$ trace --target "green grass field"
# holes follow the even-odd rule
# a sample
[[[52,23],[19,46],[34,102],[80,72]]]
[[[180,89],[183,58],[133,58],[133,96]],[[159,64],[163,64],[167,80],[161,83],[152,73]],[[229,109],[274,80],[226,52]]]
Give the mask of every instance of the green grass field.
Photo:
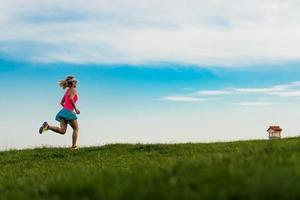
[[[291,139],[246,141],[222,143],[196,144],[164,144],[144,145],[116,144],[99,147],[82,148],[76,151],[64,148],[42,148],[26,150],[16,150],[0,152],[0,199],[125,199],[254,199],[300,199],[300,138],[289,138]]]

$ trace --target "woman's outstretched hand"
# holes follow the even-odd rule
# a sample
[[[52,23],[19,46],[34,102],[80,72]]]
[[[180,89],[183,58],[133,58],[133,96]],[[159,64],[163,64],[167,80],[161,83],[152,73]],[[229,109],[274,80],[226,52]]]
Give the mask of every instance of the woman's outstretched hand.
[[[75,110],[76,114],[80,114],[80,110],[77,109]]]

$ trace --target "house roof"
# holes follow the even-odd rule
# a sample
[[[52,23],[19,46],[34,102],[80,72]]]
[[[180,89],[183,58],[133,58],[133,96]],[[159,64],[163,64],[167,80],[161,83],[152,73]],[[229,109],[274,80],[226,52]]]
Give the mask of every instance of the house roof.
[[[269,126],[268,130],[266,131],[269,131],[271,129],[275,131],[281,131],[283,130],[279,127],[281,126]]]

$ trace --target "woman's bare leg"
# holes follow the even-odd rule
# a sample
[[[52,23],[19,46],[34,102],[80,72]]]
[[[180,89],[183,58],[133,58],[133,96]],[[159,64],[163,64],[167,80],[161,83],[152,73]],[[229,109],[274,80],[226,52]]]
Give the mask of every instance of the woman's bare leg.
[[[72,120],[71,122],[70,120],[70,125],[73,129],[72,142],[72,147],[76,147],[78,135],[79,129],[77,120]]]
[[[49,124],[49,130],[51,130],[60,134],[64,135],[66,133],[67,127],[67,122],[63,119],[61,119],[60,123],[60,127],[50,126]]]

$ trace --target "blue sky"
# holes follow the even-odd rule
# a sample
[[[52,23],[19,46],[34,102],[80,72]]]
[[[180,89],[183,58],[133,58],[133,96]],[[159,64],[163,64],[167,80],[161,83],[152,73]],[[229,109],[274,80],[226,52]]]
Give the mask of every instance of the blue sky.
[[[78,105],[82,113],[79,118],[80,128],[80,145],[94,145],[120,142],[141,143],[172,142],[201,142],[267,138],[266,131],[269,125],[281,125],[284,131],[284,136],[297,136],[300,130],[297,126],[300,95],[299,60],[299,25],[300,16],[297,11],[300,5],[297,1],[262,1],[241,2],[236,0],[226,1],[155,1],[150,4],[146,1],[110,1],[92,0],[77,2],[66,0],[60,1],[14,0],[0,2],[0,99],[1,118],[0,135],[0,149],[33,147],[42,145],[65,146],[70,144],[70,129],[67,136],[62,136],[51,133],[41,136],[37,134],[38,126],[45,120],[52,124],[57,124],[54,120],[55,114],[60,110],[59,102],[64,92],[57,85],[58,81],[71,74],[77,76],[79,98]]]

